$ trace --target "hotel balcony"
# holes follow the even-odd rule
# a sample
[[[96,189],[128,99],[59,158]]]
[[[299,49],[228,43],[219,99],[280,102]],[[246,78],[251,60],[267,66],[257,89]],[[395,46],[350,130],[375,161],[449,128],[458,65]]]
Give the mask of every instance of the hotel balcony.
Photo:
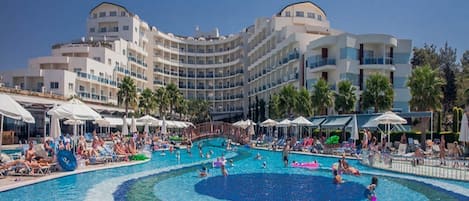
[[[127,76],[130,76],[134,78],[137,78],[138,79],[147,81],[148,80],[146,76],[144,74],[138,73],[131,71],[129,71],[129,70],[122,67],[117,66],[113,69],[116,71],[124,74]]]
[[[114,87],[116,87],[118,86],[117,81],[108,79],[98,76],[89,74],[82,72],[77,72],[77,77],[80,78],[88,80],[94,81],[107,85]]]
[[[146,62],[145,64],[143,60],[139,59],[136,58],[132,56],[128,56],[128,60],[138,64],[142,66],[147,67],[147,66]]]
[[[392,57],[366,57],[368,58],[363,58],[361,66],[361,68],[366,69],[382,69],[394,71],[395,69],[394,62]]]

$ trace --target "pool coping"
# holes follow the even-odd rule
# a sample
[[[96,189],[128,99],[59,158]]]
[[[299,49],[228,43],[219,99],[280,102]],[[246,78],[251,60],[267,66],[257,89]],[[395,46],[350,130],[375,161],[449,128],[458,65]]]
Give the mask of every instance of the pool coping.
[[[0,186],[0,193],[4,192],[18,188],[35,184],[55,179],[73,175],[79,174],[96,171],[115,168],[121,167],[132,166],[142,164],[151,161],[151,159],[147,159],[147,160],[140,161],[124,162],[112,164],[112,163],[105,164],[104,166],[91,167],[89,166],[85,168],[81,169],[78,169],[74,171],[66,172],[54,172],[48,175],[37,177],[33,179],[29,180],[21,181],[11,181],[11,183],[4,186]],[[15,176],[14,178],[18,178],[27,177],[32,178],[28,176]],[[11,178],[13,177],[7,176],[6,178],[2,178],[5,179]]]

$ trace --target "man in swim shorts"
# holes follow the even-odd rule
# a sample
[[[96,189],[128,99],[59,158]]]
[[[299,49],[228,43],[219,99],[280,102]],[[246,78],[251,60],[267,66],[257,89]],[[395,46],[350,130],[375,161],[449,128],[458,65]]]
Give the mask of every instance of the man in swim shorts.
[[[286,144],[283,149],[283,155],[282,153],[283,157],[284,165],[286,167],[288,167],[289,162],[288,157],[288,148],[289,150],[288,144]]]

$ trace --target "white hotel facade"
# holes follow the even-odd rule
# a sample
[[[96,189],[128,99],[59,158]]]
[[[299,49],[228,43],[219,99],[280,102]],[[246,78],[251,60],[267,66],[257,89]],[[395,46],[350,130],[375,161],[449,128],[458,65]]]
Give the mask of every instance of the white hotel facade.
[[[211,112],[215,120],[246,116],[249,108],[249,99],[255,100],[255,96],[268,102],[270,96],[278,91],[285,85],[292,84],[296,87],[306,86],[310,91],[314,83],[321,78],[326,79],[333,89],[340,80],[348,79],[361,90],[357,92],[357,97],[365,87],[364,82],[371,73],[382,73],[390,77],[395,89],[395,97],[394,108],[409,111],[410,92],[404,85],[412,69],[409,62],[411,51],[411,41],[399,39],[389,35],[377,34],[355,35],[331,29],[325,12],[312,2],[299,2],[285,7],[275,15],[269,18],[258,18],[254,24],[237,33],[226,36],[220,36],[217,29],[209,33],[200,32],[197,28],[194,36],[188,37],[163,32],[145,22],[122,6],[111,3],[101,3],[90,11],[87,18],[87,35],[80,40],[53,45],[51,56],[30,59],[28,68],[4,72],[2,81],[5,86],[55,94],[67,97],[75,95],[88,102],[107,104],[117,104],[118,85],[124,76],[129,76],[135,80],[138,91],[148,88],[155,89],[174,82],[186,98],[207,100],[211,106]]]

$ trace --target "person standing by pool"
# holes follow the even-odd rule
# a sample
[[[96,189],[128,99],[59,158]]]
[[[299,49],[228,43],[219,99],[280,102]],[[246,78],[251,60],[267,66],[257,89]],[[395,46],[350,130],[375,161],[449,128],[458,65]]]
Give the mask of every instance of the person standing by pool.
[[[287,142],[283,149],[282,155],[283,157],[284,167],[288,167],[289,162],[288,158],[289,150],[289,146]]]
[[[444,135],[441,135],[441,140],[439,145],[440,151],[440,161],[441,159],[440,165],[446,165],[445,160],[446,151],[445,144],[446,144]]]
[[[226,164],[222,163],[221,168],[221,172],[223,176],[228,176],[228,173],[225,167],[225,165]]]

